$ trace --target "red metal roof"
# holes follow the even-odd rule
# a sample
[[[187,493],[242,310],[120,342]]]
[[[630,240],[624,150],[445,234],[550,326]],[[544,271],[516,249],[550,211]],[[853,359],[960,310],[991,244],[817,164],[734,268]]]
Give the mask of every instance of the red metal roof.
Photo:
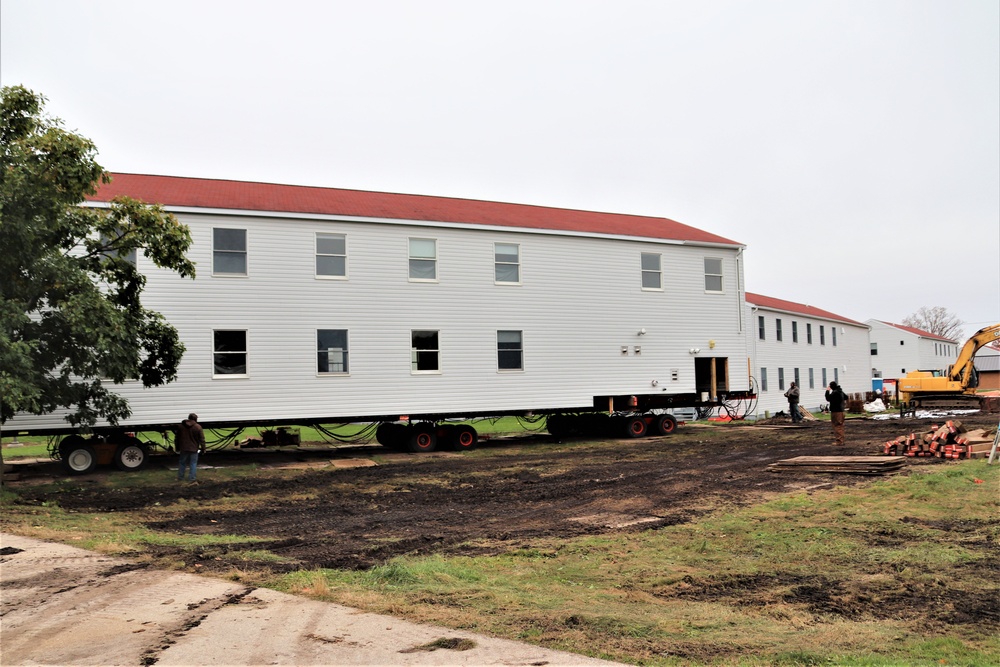
[[[867,327],[867,325],[833,313],[808,305],[746,292],[745,297],[746,302],[765,308],[784,311],[819,318],[838,321],[854,325]]]
[[[665,218],[608,213],[453,198],[199,178],[113,173],[111,183],[102,186],[88,201],[107,202],[116,196],[123,195],[164,206],[346,216],[399,220],[498,226],[581,233],[603,234],[739,246],[744,244]]]
[[[913,334],[922,337],[949,343],[957,344],[956,340],[952,339],[916,328],[905,325],[892,323],[883,321],[879,321],[881,323]]]

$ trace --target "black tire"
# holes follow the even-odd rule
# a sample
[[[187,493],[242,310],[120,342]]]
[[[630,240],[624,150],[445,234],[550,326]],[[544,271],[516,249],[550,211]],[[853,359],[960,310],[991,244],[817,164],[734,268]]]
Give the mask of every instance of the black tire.
[[[86,444],[86,441],[82,436],[74,434],[66,437],[61,440],[58,446],[59,459],[65,463],[71,451],[76,448],[85,444]]]
[[[627,438],[638,438],[645,437],[648,432],[648,424],[642,416],[628,416],[623,419],[624,433]]]
[[[89,473],[96,467],[97,459],[95,451],[93,447],[87,444],[81,442],[80,444],[70,446],[66,448],[66,452],[63,459],[64,466],[69,474],[77,475]]]
[[[475,428],[469,425],[457,425],[452,428],[449,440],[450,448],[456,451],[469,451],[475,449],[478,443],[478,434]]]
[[[655,431],[658,435],[669,435],[675,432],[677,428],[677,420],[672,415],[666,414],[662,414],[657,417],[654,423]]]
[[[434,424],[419,424],[409,427],[408,432],[407,447],[408,451],[415,453],[430,452],[437,450],[437,439]]]
[[[149,455],[149,451],[147,447],[136,438],[131,438],[117,447],[115,455],[115,464],[119,470],[130,472],[134,472],[144,468],[148,461]]]
[[[562,438],[566,436],[568,432],[567,423],[567,418],[564,414],[559,413],[548,415],[546,419],[546,428],[550,435],[556,438]]]

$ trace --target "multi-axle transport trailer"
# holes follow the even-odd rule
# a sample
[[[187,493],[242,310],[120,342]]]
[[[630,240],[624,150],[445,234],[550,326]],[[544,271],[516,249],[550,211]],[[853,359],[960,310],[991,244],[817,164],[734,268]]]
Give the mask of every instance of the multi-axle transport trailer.
[[[667,412],[680,408],[746,410],[754,395],[749,366],[741,244],[669,219],[456,199],[204,179],[117,174],[85,206],[104,207],[120,193],[161,205],[190,229],[193,242],[188,254],[198,270],[194,280],[155,267],[139,252],[134,261],[146,279],[142,305],[162,314],[177,330],[186,350],[174,382],[150,390],[130,381],[114,388],[129,403],[133,414],[114,427],[102,422],[86,433],[76,433],[60,413],[16,416],[3,425],[3,432],[63,436],[54,449],[73,472],[84,472],[100,461],[131,471],[144,465],[151,447],[133,434],[170,431],[191,411],[208,430],[359,423],[366,439],[417,452],[446,447],[469,449],[479,438],[473,427],[452,422],[510,415],[545,421],[555,436],[606,429],[628,437],[671,432],[677,423]]]

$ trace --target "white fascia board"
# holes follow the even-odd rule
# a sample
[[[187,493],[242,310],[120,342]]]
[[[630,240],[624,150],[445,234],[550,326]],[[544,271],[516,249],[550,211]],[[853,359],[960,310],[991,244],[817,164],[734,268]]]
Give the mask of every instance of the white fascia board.
[[[548,229],[467,223],[427,221],[396,218],[382,218],[325,214],[228,209],[220,209],[197,207],[163,206],[164,210],[171,213],[183,213],[207,215],[274,218],[345,222],[359,222],[375,224],[417,226],[435,228],[468,229],[483,231],[496,231],[514,233],[609,239],[646,242],[669,245],[708,247],[745,250],[746,246],[741,244],[703,243],[672,239],[586,232],[578,232]],[[111,204],[103,202],[85,202],[85,206],[97,208],[109,208]]]
[[[873,328],[864,323],[856,323],[802,312],[763,306],[756,304],[748,299],[747,303],[756,311],[766,311],[811,319],[837,323],[843,326],[849,326],[868,329],[869,331]]]

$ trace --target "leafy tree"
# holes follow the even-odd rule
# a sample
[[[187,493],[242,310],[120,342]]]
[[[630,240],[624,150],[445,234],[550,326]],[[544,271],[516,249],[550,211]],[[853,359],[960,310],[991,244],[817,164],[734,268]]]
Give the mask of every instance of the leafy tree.
[[[173,381],[184,349],[177,332],[160,314],[143,308],[140,299],[146,278],[137,271],[133,258],[140,252],[155,265],[193,279],[196,267],[184,256],[191,243],[190,230],[161,208],[126,197],[116,198],[107,209],[80,205],[111,178],[95,160],[96,148],[89,140],[63,128],[61,120],[43,115],[45,98],[19,85],[0,89],[0,249],[0,421],[0,425],[18,412],[46,414],[66,407],[70,424],[86,427],[103,418],[113,425],[131,414],[127,401],[108,387],[129,380],[141,380],[147,388]]]
[[[915,313],[905,318],[902,323],[907,326],[916,328],[953,340],[961,340],[963,336],[963,321],[956,316],[948,312],[944,307],[938,306],[934,307],[922,307]]]

